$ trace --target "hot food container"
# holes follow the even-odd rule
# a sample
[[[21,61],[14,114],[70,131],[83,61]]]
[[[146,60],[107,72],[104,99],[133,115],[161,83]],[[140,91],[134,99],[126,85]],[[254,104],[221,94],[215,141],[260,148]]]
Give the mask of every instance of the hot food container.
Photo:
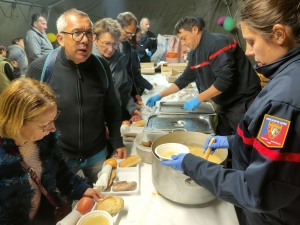
[[[208,202],[216,198],[210,192],[197,184],[189,177],[183,174],[182,172],[173,170],[171,167],[161,165],[158,157],[154,152],[156,147],[162,144],[167,143],[180,143],[185,145],[198,147],[203,149],[204,145],[206,139],[209,135],[197,132],[177,132],[164,135],[155,140],[152,146],[152,153],[154,156],[154,160],[152,166],[152,181],[154,186],[159,193],[165,197],[175,202],[185,204],[200,204]],[[228,151],[227,149],[217,149],[214,154],[218,155],[223,161],[224,164],[227,157]]]
[[[166,131],[171,132],[172,130],[180,128],[188,131],[199,132],[209,134],[214,134],[215,123],[215,119],[216,113],[213,105],[209,102],[205,102],[201,103],[199,107],[192,111],[188,111],[183,109],[184,102],[160,102],[160,106],[155,110],[153,114],[150,114],[145,127],[144,126],[144,130]]]

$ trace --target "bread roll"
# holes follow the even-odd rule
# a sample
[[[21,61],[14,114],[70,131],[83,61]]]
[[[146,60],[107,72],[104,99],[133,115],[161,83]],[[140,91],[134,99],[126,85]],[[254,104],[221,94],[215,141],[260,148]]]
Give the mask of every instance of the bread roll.
[[[141,162],[141,158],[140,156],[136,154],[137,155],[133,155],[126,158],[124,160],[119,163],[119,167],[123,168],[126,167],[131,167],[135,166],[139,163]]]
[[[107,212],[112,216],[114,216],[124,208],[124,202],[123,198],[114,196],[107,196],[107,197],[101,200],[97,203],[96,209],[99,210],[103,210]]]
[[[134,181],[130,182],[124,181],[118,181],[120,182],[115,182],[112,187],[112,189],[114,192],[125,191],[130,191],[136,189],[137,185],[138,184]]]
[[[146,120],[141,120],[136,122],[131,126],[138,127],[144,127],[146,123]]]

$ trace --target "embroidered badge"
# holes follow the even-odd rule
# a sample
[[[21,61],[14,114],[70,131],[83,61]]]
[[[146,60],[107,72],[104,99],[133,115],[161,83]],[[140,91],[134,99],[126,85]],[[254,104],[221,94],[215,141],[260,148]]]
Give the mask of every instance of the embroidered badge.
[[[290,123],[290,121],[280,118],[265,114],[260,130],[258,134],[258,139],[264,144],[268,147],[273,148],[282,148],[284,144],[288,131]]]

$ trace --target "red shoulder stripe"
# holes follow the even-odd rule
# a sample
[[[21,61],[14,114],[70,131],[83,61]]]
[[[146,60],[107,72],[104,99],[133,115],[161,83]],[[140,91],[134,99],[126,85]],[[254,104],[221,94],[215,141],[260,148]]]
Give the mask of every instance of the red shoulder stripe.
[[[209,59],[210,60],[216,57],[221,53],[233,48],[236,48],[236,41],[234,38],[234,43],[224,47],[225,48],[223,48],[219,50],[215,53],[210,56]]]
[[[194,69],[205,66],[211,64],[208,62],[204,62],[202,63],[194,66],[190,66],[191,69]]]
[[[231,44],[227,46],[224,47],[213,54],[209,56],[209,60],[210,60],[216,57],[221,53],[226,51],[232,48],[236,48],[236,41],[235,38],[233,44]],[[190,69],[194,69],[209,65],[210,65],[210,62],[206,61],[208,62],[204,62],[197,65],[191,66],[190,65]]]
[[[255,140],[254,143],[253,147],[256,148],[259,153],[270,159],[274,161],[279,161],[296,162],[300,162],[300,153],[283,152],[279,152],[275,150],[267,148],[267,147],[262,144],[257,140]]]
[[[246,138],[244,135],[242,130],[238,124],[237,130],[237,134],[242,138],[244,143],[248,145],[253,145],[254,139],[255,138]]]

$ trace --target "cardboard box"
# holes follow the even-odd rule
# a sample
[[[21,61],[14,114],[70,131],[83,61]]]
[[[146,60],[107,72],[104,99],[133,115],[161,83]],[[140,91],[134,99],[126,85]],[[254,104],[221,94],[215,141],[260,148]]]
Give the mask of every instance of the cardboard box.
[[[187,67],[187,63],[167,63],[169,64],[165,64],[161,66],[161,75],[170,75],[172,74],[172,70],[173,68],[180,71],[181,72],[183,72],[186,67]]]
[[[141,70],[141,74],[151,75],[155,74],[155,70],[154,63],[140,63]]]
[[[169,83],[174,83],[174,82],[179,76],[180,75],[173,76],[175,75],[166,75],[166,79],[168,82]]]

